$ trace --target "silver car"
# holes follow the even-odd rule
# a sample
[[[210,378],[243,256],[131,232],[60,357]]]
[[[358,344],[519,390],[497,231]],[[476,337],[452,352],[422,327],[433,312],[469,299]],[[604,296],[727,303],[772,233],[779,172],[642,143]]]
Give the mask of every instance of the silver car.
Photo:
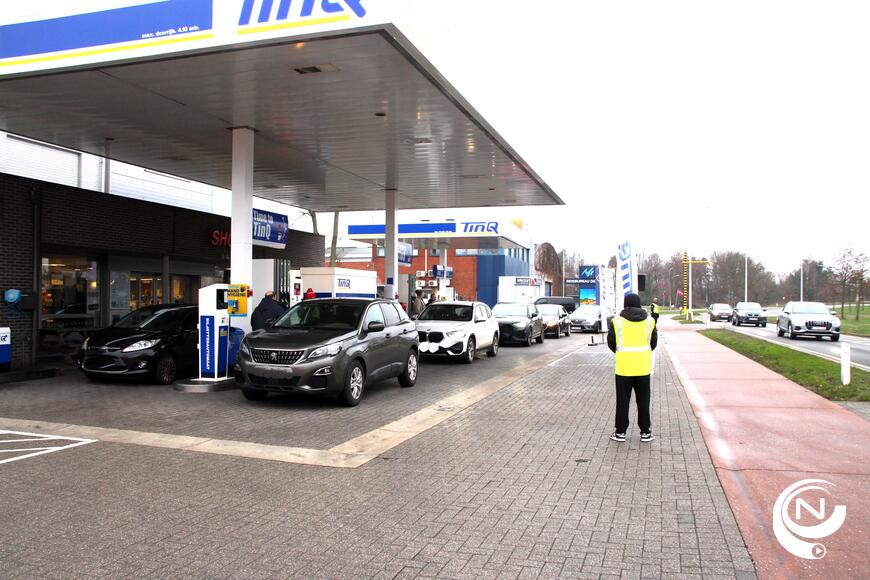
[[[787,303],[777,320],[777,332],[778,336],[788,335],[791,340],[801,336],[813,336],[818,340],[825,336],[836,342],[840,339],[841,321],[825,304],[818,302],[796,301]]]

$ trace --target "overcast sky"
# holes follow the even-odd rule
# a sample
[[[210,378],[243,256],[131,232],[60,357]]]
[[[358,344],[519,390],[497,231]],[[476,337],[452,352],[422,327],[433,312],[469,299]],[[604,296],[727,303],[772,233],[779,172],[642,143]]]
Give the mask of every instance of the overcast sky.
[[[539,208],[526,213],[536,239],[582,253],[591,261],[607,260],[620,239],[630,239],[638,252],[669,253],[687,246],[696,255],[724,249],[747,251],[778,274],[796,268],[803,257],[829,260],[847,245],[870,251],[870,2],[701,2],[621,2],[478,0],[443,0],[418,4],[429,8],[408,34],[419,48],[565,201],[568,208]]]

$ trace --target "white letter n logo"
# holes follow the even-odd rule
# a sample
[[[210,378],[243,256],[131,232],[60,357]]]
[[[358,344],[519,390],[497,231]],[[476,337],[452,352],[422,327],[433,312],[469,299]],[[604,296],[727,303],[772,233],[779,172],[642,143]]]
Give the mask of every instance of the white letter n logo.
[[[819,498],[819,511],[816,510],[804,500],[799,498],[795,502],[795,513],[797,521],[801,519],[801,507],[812,514],[817,520],[823,520],[825,517],[825,498]]]

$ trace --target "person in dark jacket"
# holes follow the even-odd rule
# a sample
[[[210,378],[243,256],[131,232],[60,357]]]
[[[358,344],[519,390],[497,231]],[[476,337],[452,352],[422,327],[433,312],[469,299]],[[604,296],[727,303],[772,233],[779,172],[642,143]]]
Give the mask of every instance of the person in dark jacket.
[[[634,391],[638,410],[637,419],[641,434],[641,441],[648,442],[654,439],[651,429],[650,404],[651,391],[652,351],[657,347],[657,330],[655,322],[641,306],[641,301],[637,294],[632,293],[624,296],[624,308],[619,316],[608,322],[607,344],[610,350],[616,354],[615,380],[617,401],[614,431],[610,438],[615,441],[624,442],[629,424],[629,408],[632,391]]]
[[[274,299],[275,294],[271,290],[266,292],[263,298],[253,312],[251,318],[251,325],[253,330],[265,329],[267,322],[276,320],[286,312],[283,306]]]

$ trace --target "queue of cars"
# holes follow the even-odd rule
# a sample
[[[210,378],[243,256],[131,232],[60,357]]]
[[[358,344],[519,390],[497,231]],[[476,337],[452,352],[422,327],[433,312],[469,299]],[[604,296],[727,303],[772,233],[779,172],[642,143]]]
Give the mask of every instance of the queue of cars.
[[[514,342],[529,346],[535,342],[542,343],[548,334],[558,338],[571,332],[568,314],[560,304],[497,304],[492,310],[483,302],[466,301],[438,302],[428,305],[416,320],[411,319],[397,301],[378,299],[327,298],[302,301],[264,329],[251,332],[241,341],[232,373],[246,400],[264,400],[270,392],[300,392],[333,395],[346,406],[358,405],[368,384],[395,377],[403,388],[416,384],[420,356],[440,356],[471,364],[480,352],[496,358],[500,344]],[[80,358],[81,369],[88,378],[145,376],[162,385],[196,374],[198,308],[191,305],[157,305],[136,310],[106,329],[100,330],[85,341]]]

